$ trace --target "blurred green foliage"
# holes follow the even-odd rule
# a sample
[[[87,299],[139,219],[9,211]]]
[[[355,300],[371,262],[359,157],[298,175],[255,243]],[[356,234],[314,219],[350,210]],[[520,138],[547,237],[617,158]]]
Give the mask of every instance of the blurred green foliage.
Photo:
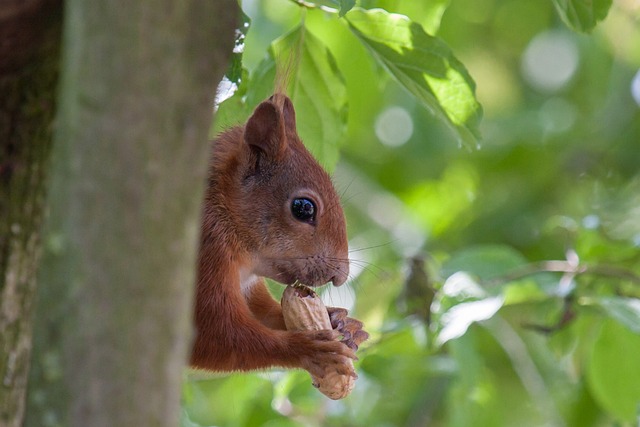
[[[305,31],[309,56],[329,58],[322,65],[301,62],[296,90],[328,87],[346,95],[347,107],[314,98],[296,105],[299,122],[313,122],[301,135],[321,162],[331,169],[346,208],[352,252],[352,281],[344,287],[324,290],[327,304],[348,307],[353,316],[363,320],[372,337],[359,351],[357,387],[348,398],[334,403],[315,391],[306,372],[269,372],[208,377],[189,372],[184,385],[182,426],[636,426],[640,415],[640,98],[640,10],[634,1],[445,0],[433,1],[361,0],[354,5],[372,12],[355,9],[352,1],[298,2],[287,0],[244,1],[241,6],[252,22],[243,43],[240,84],[235,96],[220,105],[216,130],[244,121],[253,107],[272,90],[280,36]],[[325,119],[344,123],[319,137]],[[397,27],[370,22],[393,13]],[[469,107],[462,129],[450,118]],[[437,89],[435,64],[445,58]],[[421,34],[416,40],[402,35],[409,27]],[[408,49],[405,41],[420,40],[417,50]],[[479,125],[479,100],[485,115]],[[473,148],[481,133],[481,148]]]

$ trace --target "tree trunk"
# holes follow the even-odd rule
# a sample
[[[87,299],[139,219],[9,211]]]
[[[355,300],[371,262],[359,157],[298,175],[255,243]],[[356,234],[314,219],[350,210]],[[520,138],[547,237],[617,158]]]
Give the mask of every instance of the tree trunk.
[[[54,115],[55,89],[57,81],[62,9],[61,1],[32,1],[4,0],[0,7],[0,338],[0,426],[15,427],[22,425],[32,338],[32,309],[35,292],[36,270],[40,245],[40,229],[44,200],[44,184],[52,136],[52,120]]]
[[[232,49],[237,7],[235,0],[134,1],[124,0],[71,0],[66,3],[60,106],[53,156],[49,222],[38,292],[36,335],[28,406],[27,426],[175,426],[178,422],[180,384],[190,345],[192,300],[201,203],[209,154],[207,135],[212,115],[215,86],[221,77]]]

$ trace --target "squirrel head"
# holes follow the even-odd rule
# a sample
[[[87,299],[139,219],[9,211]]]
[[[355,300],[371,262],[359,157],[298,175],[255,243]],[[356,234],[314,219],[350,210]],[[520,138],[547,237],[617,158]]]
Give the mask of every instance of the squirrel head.
[[[348,248],[345,219],[339,198],[328,175],[304,146],[297,134],[294,108],[290,99],[282,94],[275,94],[256,108],[244,127],[241,138],[233,138],[235,147],[217,167],[218,184],[226,183],[217,190],[227,194],[224,204],[229,206],[227,210],[238,244],[248,256],[251,273],[270,278],[284,284],[292,284],[297,281],[310,286],[318,286],[330,282],[338,286],[346,281],[348,274]]]

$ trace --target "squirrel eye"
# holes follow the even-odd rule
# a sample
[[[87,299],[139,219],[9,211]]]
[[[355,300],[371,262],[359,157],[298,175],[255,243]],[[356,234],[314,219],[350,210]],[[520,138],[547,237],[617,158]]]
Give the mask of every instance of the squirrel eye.
[[[313,201],[309,199],[305,198],[297,198],[292,201],[291,210],[294,217],[298,220],[311,223],[315,220],[316,212],[316,207]]]

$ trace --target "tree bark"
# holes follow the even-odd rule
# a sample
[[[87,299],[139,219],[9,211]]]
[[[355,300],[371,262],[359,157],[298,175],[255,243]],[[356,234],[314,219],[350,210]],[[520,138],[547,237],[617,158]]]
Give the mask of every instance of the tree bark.
[[[209,154],[207,135],[213,111],[214,88],[221,77],[232,49],[237,7],[235,0],[134,1],[124,0],[71,0],[66,3],[60,106],[53,156],[49,219],[38,297],[36,334],[26,426],[175,426],[178,422],[180,383],[190,347],[192,299],[202,197]]]
[[[23,421],[32,335],[32,313],[36,279],[36,268],[40,251],[40,230],[44,201],[44,185],[51,143],[57,78],[62,14],[62,2],[55,0],[32,1],[4,0],[0,6],[0,338],[0,426],[19,427]]]

